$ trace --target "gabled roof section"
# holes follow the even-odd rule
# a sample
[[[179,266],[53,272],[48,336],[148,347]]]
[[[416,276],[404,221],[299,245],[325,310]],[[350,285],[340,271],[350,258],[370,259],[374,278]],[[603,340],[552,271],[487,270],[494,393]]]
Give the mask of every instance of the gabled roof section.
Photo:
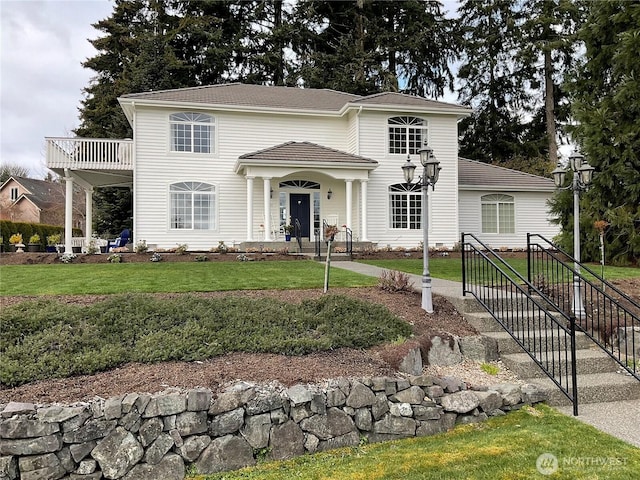
[[[526,191],[552,191],[556,188],[552,179],[489,164],[463,158],[458,158],[458,184],[460,189],[473,190],[479,190],[490,189],[495,190]]]
[[[284,162],[312,164],[316,163],[355,164],[371,165],[374,169],[378,162],[375,160],[347,153],[339,150],[326,147],[310,142],[295,142],[291,141],[265,149],[243,155],[238,158],[242,160],[269,162]]]
[[[350,101],[360,98],[359,96],[327,89],[305,89],[294,87],[271,86],[231,83],[225,84],[124,95],[123,99],[215,105],[245,107],[258,107],[276,109],[287,109],[313,111],[339,112]]]

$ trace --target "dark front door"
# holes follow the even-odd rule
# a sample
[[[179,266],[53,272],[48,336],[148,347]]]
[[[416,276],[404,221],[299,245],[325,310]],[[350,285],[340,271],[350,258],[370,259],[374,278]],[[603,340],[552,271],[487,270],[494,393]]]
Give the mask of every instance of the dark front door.
[[[304,238],[310,238],[310,194],[289,194],[290,202],[290,208],[292,225],[295,225],[296,219],[300,222],[301,228],[301,236]]]

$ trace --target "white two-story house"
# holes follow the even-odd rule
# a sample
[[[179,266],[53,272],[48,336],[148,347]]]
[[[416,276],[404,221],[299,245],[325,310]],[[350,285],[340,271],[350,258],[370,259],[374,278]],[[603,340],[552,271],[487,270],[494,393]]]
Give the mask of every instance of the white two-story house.
[[[324,222],[352,232],[353,240],[391,247],[417,247],[422,239],[422,196],[419,187],[405,184],[401,166],[410,158],[419,167],[419,151],[425,144],[432,148],[442,167],[436,189],[428,194],[429,245],[453,247],[462,231],[479,234],[493,246],[523,246],[527,230],[553,236],[558,228],[550,224],[545,203],[553,190],[553,181],[458,158],[458,121],[471,113],[467,107],[396,93],[361,96],[328,90],[236,84],[219,85],[126,95],[118,99],[133,129],[133,139],[112,140],[47,138],[47,165],[66,179],[68,192],[77,184],[84,188],[87,196],[86,237],[91,237],[91,196],[94,188],[105,186],[130,186],[133,190],[133,242],[144,240],[153,247],[170,248],[186,243],[190,250],[208,250],[222,242],[240,247],[258,242],[262,245],[283,241],[283,225],[298,223],[303,239],[313,240]],[[67,210],[71,210],[72,195],[68,195]],[[71,248],[70,233],[64,241]]]

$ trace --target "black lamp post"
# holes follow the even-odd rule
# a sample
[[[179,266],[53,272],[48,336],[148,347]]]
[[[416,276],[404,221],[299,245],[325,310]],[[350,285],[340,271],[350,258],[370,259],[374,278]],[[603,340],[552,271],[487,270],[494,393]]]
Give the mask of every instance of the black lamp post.
[[[431,279],[429,269],[428,257],[429,253],[428,232],[428,187],[431,186],[433,190],[439,178],[439,173],[441,169],[440,162],[436,159],[432,148],[426,145],[418,151],[420,158],[420,162],[423,167],[423,175],[419,178],[417,183],[421,185],[422,195],[421,220],[423,232],[423,264],[422,287],[422,309],[429,313],[433,313],[433,307],[431,285]],[[403,172],[406,183],[412,184],[416,167],[411,161],[409,154],[406,163],[401,167]]]
[[[559,163],[552,173],[556,187],[560,189],[570,189],[573,191],[574,205],[574,258],[576,262],[574,266],[573,288],[574,286],[573,312],[577,318],[585,318],[585,313],[581,293],[580,279],[578,275],[580,272],[580,238],[579,215],[579,194],[590,186],[595,168],[586,162],[584,156],[580,154],[576,149],[569,157],[569,166],[573,172],[572,182],[568,187],[563,187],[567,172]]]

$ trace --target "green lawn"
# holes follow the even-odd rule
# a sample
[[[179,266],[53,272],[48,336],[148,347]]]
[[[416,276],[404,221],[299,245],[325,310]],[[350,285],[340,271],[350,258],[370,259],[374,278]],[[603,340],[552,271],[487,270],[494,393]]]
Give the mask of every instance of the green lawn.
[[[310,260],[295,261],[231,262],[188,262],[97,264],[15,265],[0,266],[0,295],[108,294],[127,293],[226,291],[231,290],[322,288],[324,280],[324,265]],[[331,268],[330,287],[352,287],[377,285],[377,279],[340,269]]]
[[[527,408],[478,424],[460,426],[449,432],[434,436],[343,449],[300,457],[284,462],[271,462],[238,471],[205,476],[191,476],[200,480],[287,480],[291,479],[354,480],[392,479],[405,480],[446,479],[501,480],[524,479],[590,479],[624,480],[640,478],[640,450],[541,404],[535,408]],[[550,476],[542,475],[535,464],[542,454],[553,454],[558,461],[558,470]]]
[[[429,269],[432,277],[455,281],[462,281],[462,266],[460,258],[447,258],[435,257],[429,259]],[[388,269],[400,271],[413,274],[422,275],[423,263],[422,259],[389,259],[387,260],[359,260],[360,262],[377,266]],[[609,280],[629,278],[640,278],[640,268],[605,266],[605,279]],[[504,260],[525,278],[527,277],[527,261],[523,258],[510,258]],[[600,265],[588,265],[589,268],[597,273],[600,272]]]

